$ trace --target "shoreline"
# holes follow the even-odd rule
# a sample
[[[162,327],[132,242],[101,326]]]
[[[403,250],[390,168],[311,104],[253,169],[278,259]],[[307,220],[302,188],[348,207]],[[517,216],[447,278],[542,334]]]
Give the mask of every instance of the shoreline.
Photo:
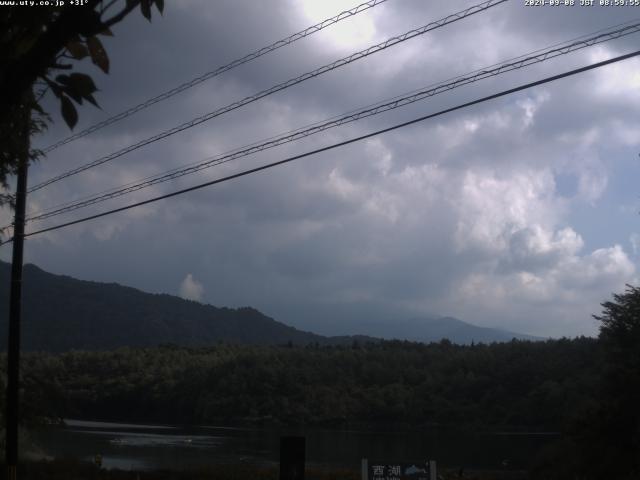
[[[61,418],[58,422],[52,422],[46,425],[58,425],[63,427],[88,428],[100,428],[107,427],[121,429],[167,430],[214,429],[235,431],[259,430],[264,429],[290,431],[342,432],[349,433],[413,433],[429,431],[436,432],[455,432],[485,436],[508,436],[512,435],[533,436],[553,436],[560,437],[564,434],[559,431],[538,430],[524,426],[510,429],[502,427],[491,429],[485,426],[470,426],[431,424],[414,425],[401,423],[376,424],[372,423],[315,424],[286,424],[278,422],[256,421],[249,419],[240,419],[236,422],[230,423],[222,421],[203,424],[177,424],[154,422],[145,423],[145,421],[100,419]]]
[[[159,469],[155,470],[127,470],[98,468],[95,464],[69,459],[57,459],[55,460],[25,461],[19,462],[18,471],[20,478],[27,480],[172,480],[277,480],[279,476],[278,466],[270,466],[227,464],[217,464],[208,467],[178,470]],[[528,473],[523,471],[504,472],[488,470],[443,469],[438,471],[438,478],[445,480],[463,479],[472,480],[524,480],[529,478]],[[305,480],[361,480],[361,470],[342,468],[321,468],[307,465],[305,472]],[[0,467],[0,480],[5,480],[6,470],[3,463]]]

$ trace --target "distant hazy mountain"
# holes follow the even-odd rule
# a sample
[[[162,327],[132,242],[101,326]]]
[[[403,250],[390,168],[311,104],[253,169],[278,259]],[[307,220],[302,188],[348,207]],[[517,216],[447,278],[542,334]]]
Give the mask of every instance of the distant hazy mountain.
[[[252,308],[217,308],[165,294],[152,294],[113,283],[97,283],[49,273],[29,264],[24,266],[22,345],[25,350],[62,351],[72,349],[100,350],[128,346],[151,346],[170,343],[187,346],[206,346],[220,342],[254,344],[284,344],[290,342],[303,345],[316,342],[322,344],[350,344],[354,341],[375,341],[375,337],[404,339],[427,342],[447,338],[456,343],[508,341],[514,338],[533,338],[500,330],[477,327],[452,318],[422,319],[394,322],[390,324],[371,324],[358,330],[366,335],[328,337],[296,329],[275,320]],[[0,350],[6,350],[10,265],[0,261]]]
[[[510,341],[514,338],[524,340],[543,340],[541,338],[494,328],[479,327],[451,317],[424,317],[383,323],[362,323],[355,331],[366,331],[368,335],[386,339],[396,339],[416,341],[428,343],[440,341],[443,337],[459,344],[502,342]]]

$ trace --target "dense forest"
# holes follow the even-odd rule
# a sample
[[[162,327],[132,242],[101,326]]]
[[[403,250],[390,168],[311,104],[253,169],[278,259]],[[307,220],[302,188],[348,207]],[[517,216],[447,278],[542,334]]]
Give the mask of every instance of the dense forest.
[[[519,341],[461,346],[445,341],[429,344],[393,341],[345,346],[247,346],[222,344],[208,348],[189,348],[170,345],[152,348],[125,348],[104,352],[74,351],[60,354],[30,353],[23,356],[23,412],[25,421],[32,424],[66,417],[124,421],[187,424],[303,424],[336,427],[453,428],[486,431],[561,431],[560,440],[539,460],[540,478],[557,479],[584,468],[602,475],[599,465],[621,465],[622,471],[629,471],[629,452],[635,452],[638,435],[637,380],[621,362],[623,384],[615,383],[606,342],[586,337],[540,342]],[[622,476],[587,476],[574,478],[635,478]],[[602,460],[608,451],[609,461]]]
[[[416,343],[392,341],[346,346],[257,346],[221,345],[209,348],[186,348],[174,346],[151,348],[126,348],[105,352],[69,352],[61,354],[26,354],[23,360],[24,401],[30,417],[43,416],[195,424],[211,422],[258,422],[313,425],[386,424],[412,426],[437,425],[463,428],[514,429],[561,431],[567,422],[589,408],[601,365],[599,347],[593,338],[539,342],[516,341],[489,345],[458,346],[445,341],[428,345]]]

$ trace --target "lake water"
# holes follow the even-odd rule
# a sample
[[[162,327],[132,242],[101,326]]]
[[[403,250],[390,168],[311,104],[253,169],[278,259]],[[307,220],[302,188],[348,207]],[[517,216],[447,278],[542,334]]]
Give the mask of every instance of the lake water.
[[[223,463],[277,464],[279,456],[279,440],[282,435],[304,435],[306,439],[306,456],[308,465],[359,468],[361,458],[402,459],[435,459],[440,466],[492,469],[522,469],[528,466],[533,456],[543,447],[558,437],[554,434],[464,433],[433,431],[415,432],[389,431],[385,432],[341,430],[252,428],[213,426],[186,427],[113,423],[66,420],[66,426],[50,426],[33,433],[34,439],[47,455],[55,457],[70,457],[92,461],[96,454],[102,454],[104,468],[135,469],[185,469]]]

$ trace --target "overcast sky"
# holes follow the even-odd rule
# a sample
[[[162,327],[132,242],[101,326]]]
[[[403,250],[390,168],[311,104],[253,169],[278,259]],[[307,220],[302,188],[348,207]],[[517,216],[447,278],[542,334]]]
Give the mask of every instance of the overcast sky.
[[[264,172],[97,220],[28,239],[24,259],[49,271],[88,280],[120,283],[151,292],[164,292],[219,306],[252,306],[285,323],[324,334],[366,333],[359,324],[435,315],[454,316],[471,323],[543,336],[594,335],[598,325],[591,317],[613,293],[623,291],[625,283],[637,284],[640,253],[640,117],[640,60],[634,59],[505,97]],[[640,9],[631,7],[527,7],[522,0],[510,1],[288,89],[33,194],[29,199],[29,211],[50,207],[220,153],[640,16]],[[156,14],[151,25],[137,11],[114,29],[115,37],[103,39],[113,68],[108,77],[85,61],[82,68],[92,74],[101,91],[96,96],[103,110],[81,106],[77,131],[163,91],[359,3],[351,0],[183,0],[167,3],[163,18]],[[383,40],[477,3],[468,1],[389,0],[365,13],[233,70],[128,119],[56,150],[30,170],[30,185]],[[336,142],[543,77],[634,50],[638,44],[637,34],[443,94],[407,107],[89,208],[27,226],[32,230],[168,192]],[[34,143],[45,146],[70,134],[51,99],[46,101],[56,123]],[[0,256],[8,261],[11,249],[4,246]]]

